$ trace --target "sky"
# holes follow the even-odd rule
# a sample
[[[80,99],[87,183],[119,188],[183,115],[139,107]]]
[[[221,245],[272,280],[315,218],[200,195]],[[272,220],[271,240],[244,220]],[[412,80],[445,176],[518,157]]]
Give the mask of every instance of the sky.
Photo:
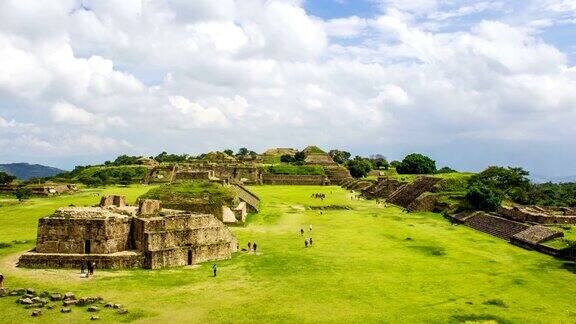
[[[314,144],[326,149],[343,149],[359,155],[382,154],[392,161],[413,152],[428,154],[441,166],[476,172],[490,165],[522,166],[537,175],[552,176],[576,175],[576,0],[467,1],[449,0],[125,0],[5,0],[0,2],[0,163],[21,162],[39,163],[70,169],[76,165],[100,163],[121,154],[155,155],[163,151],[191,154],[244,147],[260,152],[272,147],[303,147]]]

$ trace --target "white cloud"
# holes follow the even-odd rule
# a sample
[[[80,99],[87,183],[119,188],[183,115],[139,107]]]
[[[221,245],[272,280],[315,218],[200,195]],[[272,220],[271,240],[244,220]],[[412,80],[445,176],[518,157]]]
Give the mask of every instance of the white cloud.
[[[500,1],[381,0],[383,11],[370,18],[355,16],[324,20],[304,11],[301,1],[260,0],[184,1],[82,1],[84,9],[75,1],[5,1],[0,4],[0,111],[1,156],[16,152],[16,144],[30,157],[39,152],[50,155],[72,156],[92,151],[109,155],[122,150],[149,154],[164,150],[197,153],[224,147],[249,146],[257,151],[269,146],[304,146],[311,143],[362,152],[386,149],[397,153],[465,139],[468,148],[488,139],[494,143],[526,143],[545,146],[553,140],[566,144],[576,135],[571,123],[576,117],[576,69],[564,52],[543,40],[538,32],[571,17],[571,1],[547,1],[540,5],[542,16],[534,10],[513,19],[465,20],[476,14],[504,10]],[[435,159],[453,158],[450,154]]]
[[[89,124],[94,121],[94,115],[81,108],[75,106],[67,102],[59,102],[51,107],[52,120],[57,123],[73,124],[80,125],[85,125]]]

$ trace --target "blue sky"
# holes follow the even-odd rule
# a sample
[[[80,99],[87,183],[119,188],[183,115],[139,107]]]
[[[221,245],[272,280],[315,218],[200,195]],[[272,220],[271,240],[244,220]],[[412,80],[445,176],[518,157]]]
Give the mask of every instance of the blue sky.
[[[0,163],[25,161],[69,168],[79,164],[99,163],[120,154],[155,155],[162,151],[194,154],[244,146],[259,152],[271,147],[304,147],[313,143],[326,149],[337,148],[364,155],[379,153],[396,160],[413,151],[429,154],[440,164],[463,170],[478,171],[491,164],[524,166],[535,174],[550,176],[576,175],[576,153],[572,150],[576,131],[576,0],[536,0],[514,1],[490,0],[267,0],[123,1],[101,0],[13,0],[0,3]],[[90,10],[75,10],[82,5]]]

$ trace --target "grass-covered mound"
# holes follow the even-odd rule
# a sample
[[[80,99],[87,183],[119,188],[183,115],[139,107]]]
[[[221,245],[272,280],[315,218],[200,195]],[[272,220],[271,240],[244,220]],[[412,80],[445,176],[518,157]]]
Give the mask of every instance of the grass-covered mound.
[[[166,184],[150,190],[139,198],[161,200],[163,207],[173,209],[209,212],[213,209],[224,205],[233,205],[235,195],[232,190],[217,183],[206,181],[194,181],[192,182],[186,182],[171,184]]]
[[[311,165],[292,165],[283,164],[279,165],[272,165],[267,168],[267,172],[273,174],[296,175],[324,175],[325,171],[323,167],[319,166]]]

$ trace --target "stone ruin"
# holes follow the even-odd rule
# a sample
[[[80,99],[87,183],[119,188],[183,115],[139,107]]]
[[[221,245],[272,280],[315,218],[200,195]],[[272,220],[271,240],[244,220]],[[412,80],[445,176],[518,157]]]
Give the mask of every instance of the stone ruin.
[[[516,221],[537,223],[544,224],[576,224],[576,208],[565,207],[555,208],[539,206],[521,205],[514,205],[510,206],[503,206],[499,208],[498,212],[505,217]]]
[[[237,249],[237,240],[231,232],[220,220],[209,214],[198,214],[177,210],[163,209],[160,202],[155,200],[140,200],[138,206],[127,206],[123,196],[107,196],[102,198],[100,206],[92,207],[60,208],[53,215],[39,219],[36,248],[23,254],[19,260],[19,267],[38,268],[80,268],[82,264],[89,261],[96,263],[97,268],[119,269],[124,268],[144,268],[155,269],[169,267],[191,265],[212,260],[228,259]]]

